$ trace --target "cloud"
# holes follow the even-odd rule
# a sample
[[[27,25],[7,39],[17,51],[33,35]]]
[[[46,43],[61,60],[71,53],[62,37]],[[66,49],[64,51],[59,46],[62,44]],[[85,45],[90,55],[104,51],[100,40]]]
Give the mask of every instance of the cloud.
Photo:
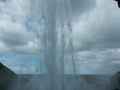
[[[120,48],[120,39],[119,32],[120,34],[119,28],[120,28],[119,24],[120,22],[119,18],[120,14],[119,10],[117,9],[117,5],[113,2],[115,1],[110,1],[109,5],[106,4],[108,4],[108,0],[104,1],[100,0],[102,1],[97,1],[97,3],[96,8],[87,13],[86,13],[80,17],[76,23],[74,23],[74,37],[76,50],[81,51],[79,50],[84,50],[99,49]]]
[[[6,3],[4,3],[0,2],[0,10],[2,11],[2,15],[4,13],[12,15],[15,15],[17,17],[25,17],[29,12],[29,7],[30,5],[29,0],[23,1],[25,0],[16,0],[18,1],[14,0],[7,0]],[[23,4],[23,2],[24,2],[24,3]]]
[[[40,47],[36,38],[37,37],[34,31],[30,29],[37,29],[41,27],[37,26],[31,25],[28,23],[34,24],[34,20],[32,20],[32,18],[34,19],[34,17],[39,16],[42,9],[39,10],[38,7],[42,8],[44,7],[40,7],[44,5],[44,2],[43,5],[41,0],[40,2],[42,3],[38,5],[37,0],[34,2],[27,0],[26,1],[22,0],[9,0],[11,1],[6,0],[4,4],[3,1],[3,0],[0,3],[0,10],[2,13],[0,15],[0,20],[1,18],[0,25],[0,40],[4,48],[7,48],[6,50],[8,50],[10,52],[20,53],[27,54],[36,54],[40,51]],[[81,13],[82,13],[89,10],[95,6],[95,0],[92,1],[92,2],[89,0],[69,0],[71,3],[71,8],[73,12],[72,17],[73,15],[75,20],[76,16],[81,15]],[[32,22],[28,20],[28,17],[31,17]],[[36,4],[36,7],[33,7],[33,4]],[[1,52],[4,51],[5,50],[3,49]],[[32,28],[35,27],[37,28]]]
[[[26,22],[27,16],[29,11],[28,7],[29,9],[29,3],[28,1],[24,1],[24,4],[22,0],[9,0],[11,1],[7,1],[4,3],[0,2],[0,12],[1,10],[0,19],[0,38],[1,48],[0,52],[13,52],[21,54],[37,54],[39,52],[40,48],[39,44],[38,46],[38,41],[37,41],[35,33],[29,30],[28,26],[26,26],[25,22],[28,23],[30,22]]]
[[[1,41],[3,41],[6,45],[11,46],[13,46],[14,48],[14,46],[27,44],[28,41],[32,39],[34,34],[30,33],[32,32],[27,32],[24,27],[20,24],[18,23],[14,23],[10,21],[0,21],[0,37]]]
[[[120,51],[120,30],[119,31],[120,27],[119,23],[120,23],[119,17],[120,19],[120,14],[119,9],[116,2],[115,2],[111,0],[110,1],[106,0],[96,0],[96,7],[95,7],[89,11],[82,14],[82,16],[78,16],[80,17],[73,23],[73,28],[74,46],[75,52],[74,50],[77,68],[79,72],[77,73],[94,74],[112,74],[120,70],[119,64],[120,60],[120,55],[119,57]],[[108,3],[109,1],[109,5]],[[79,71],[80,70],[82,71]]]
[[[77,69],[77,73],[93,74],[94,73],[112,73],[116,71],[120,68],[118,65],[120,57],[119,58],[120,50],[119,52],[120,44],[120,39],[119,41],[120,36],[119,34],[120,32],[119,27],[120,29],[120,24],[119,26],[120,21],[119,19],[120,13],[115,2],[111,0],[112,1],[109,0],[109,4],[108,5],[108,0],[71,0],[71,12],[73,28],[75,51],[74,52],[75,56],[75,60]],[[28,55],[30,58],[30,55],[38,55],[40,52],[40,45],[38,45],[38,41],[36,37],[36,32],[33,31],[40,28],[39,24],[34,20],[39,20],[38,19],[42,11],[38,9],[41,8],[45,8],[40,6],[34,5],[33,4],[38,2],[31,3],[29,0],[7,0],[4,4],[1,0],[0,5],[0,52],[9,52],[16,53],[22,55]],[[32,62],[28,63],[30,59],[26,61],[23,60],[27,58],[22,58],[18,55],[17,57],[12,57],[11,59],[5,60],[5,58],[1,61],[6,61],[5,63],[10,64],[7,66],[11,65],[15,65],[9,67],[13,67],[14,71],[20,71],[24,68],[16,67],[19,64],[15,64],[15,60],[21,65],[26,66],[23,71],[26,71],[29,66],[33,64],[30,63]],[[63,10],[61,7],[58,9],[62,10],[61,13]],[[28,20],[28,16],[31,20],[30,21]],[[30,18],[33,17],[34,21]],[[35,66],[33,66],[34,68],[35,70]],[[69,67],[67,67],[68,69],[69,71]],[[33,67],[32,69],[29,70],[33,70]]]
[[[119,72],[120,66],[119,67],[120,59],[120,55],[119,57],[120,51],[120,49],[108,49],[106,50],[100,50],[102,51],[96,50],[90,50],[78,52],[75,53],[75,55],[76,69],[78,74],[113,74],[117,72],[118,70]]]
[[[88,12],[93,9],[96,5],[96,0],[91,0],[93,1],[89,0],[71,0],[71,9],[73,10],[71,10],[74,17],[72,18],[77,19],[81,14],[85,14],[83,13]]]
[[[38,53],[39,47],[37,44],[38,44],[36,38],[35,33],[28,31],[24,25],[25,24],[23,24],[19,22],[12,22],[11,19],[3,20],[1,18],[0,25],[0,40],[4,48],[8,48],[8,51],[12,51],[10,52],[16,51],[16,53],[21,52],[21,53],[23,52],[30,53],[30,51],[33,52],[35,52],[35,50],[37,54]],[[24,50],[23,48],[24,46]],[[3,50],[4,52],[4,49]]]

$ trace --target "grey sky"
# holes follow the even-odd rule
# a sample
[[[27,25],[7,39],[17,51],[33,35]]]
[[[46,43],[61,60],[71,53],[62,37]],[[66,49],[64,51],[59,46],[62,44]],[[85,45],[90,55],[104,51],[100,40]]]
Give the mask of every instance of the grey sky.
[[[84,63],[83,65],[77,67],[84,67],[84,69],[82,69],[84,73],[85,71],[87,74],[89,70],[89,73],[94,73],[98,74],[102,73],[106,74],[115,73],[115,72],[120,70],[119,64],[120,60],[119,53],[120,55],[120,29],[120,24],[119,26],[120,20],[119,21],[120,15],[120,11],[117,5],[117,3],[112,0],[96,0],[96,4],[93,8],[86,12],[82,14],[83,15],[79,17],[74,24],[73,28],[74,30],[74,42],[76,55],[78,54],[77,58],[82,62],[85,63],[86,61],[87,65],[85,68],[84,65]],[[80,56],[83,55],[84,57]]]
[[[78,69],[80,69],[78,73],[100,74],[102,73],[107,74],[114,73],[120,69],[119,65],[120,63],[120,35],[120,10],[117,6],[117,3],[113,0],[71,0],[71,9],[72,15],[71,13],[72,19],[73,30],[74,50],[75,58],[76,62],[80,62],[77,65]],[[31,11],[30,7],[31,3],[27,0],[7,0],[6,2],[2,2],[5,0],[1,0],[0,3],[0,14],[0,52],[13,52],[18,53],[24,55],[31,55],[38,54],[40,49],[40,47],[36,38],[37,37],[35,33],[30,30],[30,24],[26,19],[26,17],[30,15]],[[26,26],[26,22],[29,23]]]

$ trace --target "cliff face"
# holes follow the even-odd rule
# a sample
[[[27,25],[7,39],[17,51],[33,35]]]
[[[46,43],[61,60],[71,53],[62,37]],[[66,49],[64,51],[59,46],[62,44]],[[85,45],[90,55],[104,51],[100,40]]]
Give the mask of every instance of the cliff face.
[[[15,79],[16,81],[17,76],[14,72],[9,69],[1,63],[0,64],[0,90],[7,90],[7,89],[12,87],[14,83]]]

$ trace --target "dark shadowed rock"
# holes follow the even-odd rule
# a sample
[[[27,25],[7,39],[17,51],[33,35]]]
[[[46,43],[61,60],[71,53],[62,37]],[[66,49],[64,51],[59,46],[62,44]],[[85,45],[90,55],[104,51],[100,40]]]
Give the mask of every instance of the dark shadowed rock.
[[[113,1],[117,1],[119,9],[120,7],[120,0],[115,0]]]
[[[120,71],[118,72],[112,76],[111,80],[114,90],[120,90]]]
[[[17,78],[17,75],[12,71],[5,66],[1,63],[0,64],[0,90],[7,90],[7,89],[12,87],[16,78]]]

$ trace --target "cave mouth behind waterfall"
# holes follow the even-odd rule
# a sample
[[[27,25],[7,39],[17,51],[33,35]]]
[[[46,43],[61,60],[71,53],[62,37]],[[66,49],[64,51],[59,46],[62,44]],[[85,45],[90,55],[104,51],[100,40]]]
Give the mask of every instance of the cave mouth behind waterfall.
[[[80,13],[85,12],[85,17],[81,14],[81,21],[80,26],[85,28],[86,31],[79,31],[83,34],[80,34],[80,43],[78,42],[76,46],[79,45],[76,49],[74,46],[74,31],[73,26],[74,28],[73,22],[77,19],[79,15],[77,11],[79,7],[79,3],[87,3],[82,0],[75,0],[75,2],[72,0],[31,0],[25,5],[19,0],[19,7],[14,0],[9,1],[7,0],[1,0],[0,7],[7,7],[7,10],[1,9],[6,15],[3,15],[2,18],[11,20],[6,23],[2,26],[10,25],[16,29],[10,29],[6,35],[7,29],[1,29],[3,33],[0,35],[3,42],[4,40],[3,48],[9,46],[5,51],[12,53],[17,53],[10,57],[7,53],[3,54],[13,59],[18,58],[16,54],[20,54],[20,60],[27,56],[31,55],[30,58],[34,58],[38,59],[35,63],[34,68],[35,74],[22,74],[15,77],[14,86],[9,90],[104,90],[108,89],[111,90],[115,88],[119,88],[119,80],[116,80],[119,78],[119,74],[117,73],[115,78],[110,75],[86,75],[84,74],[80,76],[81,68],[78,69],[79,65],[80,65],[86,68],[89,68],[88,72],[91,71],[91,67],[96,67],[96,72],[99,67],[101,68],[104,61],[94,60],[100,57],[100,59],[107,58],[102,54],[113,54],[113,50],[109,49],[105,51],[103,50],[99,50],[100,47],[102,49],[108,47],[112,47],[105,43],[111,43],[107,36],[113,34],[112,31],[107,34],[103,34],[104,38],[100,37],[101,33],[99,30],[92,33],[88,30],[91,33],[86,37],[81,36],[87,32],[87,29],[92,27],[88,24],[93,25],[91,19],[92,16],[91,13],[95,16],[98,15],[93,11],[97,12],[96,8],[98,9],[101,8],[98,2],[94,0],[94,4],[89,3],[91,8],[86,8],[84,10],[80,9]],[[76,58],[75,51],[80,51],[84,53],[82,55],[83,62],[86,58],[92,61],[96,65],[87,66],[88,62],[86,61],[83,65],[76,62]],[[15,5],[18,10],[18,13],[16,13],[15,9],[9,7],[8,3],[11,2]],[[100,23],[102,22],[103,18],[98,19],[102,21],[97,24],[95,28],[98,28]],[[97,35],[98,32],[100,32],[99,38]],[[86,25],[83,20],[87,20]],[[24,68],[24,64],[20,64],[20,65]],[[28,68],[33,64],[28,64]],[[19,68],[14,68],[14,69],[19,71]],[[73,15],[76,18],[73,21]],[[85,6],[80,4],[82,8]],[[23,10],[22,8],[23,7],[27,10]],[[9,37],[4,37],[4,34]],[[105,68],[104,72],[108,70],[104,67]],[[92,11],[87,13],[90,9]],[[10,12],[12,14],[8,17]],[[92,50],[93,46],[96,48]],[[88,52],[91,50],[92,54]],[[86,54],[88,57],[83,56]],[[11,35],[13,38],[15,39],[11,39]],[[93,39],[94,36],[96,36],[96,38]],[[93,53],[97,52],[97,54],[93,54]],[[28,60],[32,62],[32,59]],[[11,10],[9,13],[9,8]],[[106,30],[104,33],[108,32]],[[89,35],[94,35],[90,37]],[[101,41],[97,41],[97,39],[100,40]],[[107,63],[106,65],[110,67]],[[91,9],[95,7],[95,9]],[[23,13],[19,12],[23,11]],[[17,21],[17,25],[15,24]],[[20,35],[17,33],[21,33]],[[29,34],[28,36],[25,34]],[[114,64],[117,62],[113,62]],[[109,12],[108,10],[105,11]],[[20,32],[23,31],[23,33]],[[9,34],[7,34],[10,33],[10,37]],[[99,56],[96,55],[99,54]],[[4,59],[4,57],[1,58]],[[9,32],[12,31],[14,32]]]

